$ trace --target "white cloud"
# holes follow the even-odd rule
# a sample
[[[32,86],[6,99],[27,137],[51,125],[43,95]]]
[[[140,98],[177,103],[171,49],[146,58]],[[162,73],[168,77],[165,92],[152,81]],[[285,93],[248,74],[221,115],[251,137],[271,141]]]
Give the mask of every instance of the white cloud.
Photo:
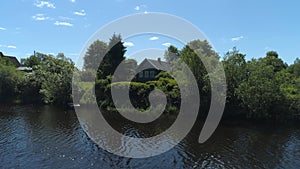
[[[162,45],[167,47],[171,46],[171,43],[163,43]]]
[[[49,8],[51,8],[55,9],[56,8],[54,4],[50,2],[46,1],[36,1],[36,3],[34,4],[36,7],[43,8],[45,6]]]
[[[138,5],[134,7],[134,10],[138,11],[143,10],[147,8],[147,5],[141,4],[143,5]]]
[[[140,6],[136,6],[134,9],[137,11],[141,10],[140,9]]]
[[[36,20],[37,21],[42,21],[50,19],[51,18],[47,17],[43,14],[37,14],[33,16],[32,15],[32,19]]]
[[[0,44],[0,47],[12,49],[16,49],[17,47],[13,45],[4,45]]]
[[[144,14],[148,14],[148,12],[146,11],[144,11]]]
[[[149,40],[154,41],[159,39],[159,37],[154,36],[149,39]]]
[[[85,16],[86,15],[85,10],[82,10],[74,12],[75,15],[81,16]]]
[[[70,0],[70,2],[75,3],[77,1],[75,0]]]
[[[0,30],[4,30],[3,31],[7,29],[3,27],[0,27]]]
[[[17,47],[13,45],[8,45],[7,48],[16,49]]]
[[[231,38],[231,41],[239,41],[245,37],[241,36],[238,36],[240,37],[235,37]]]
[[[67,26],[72,27],[73,25],[74,24],[67,22],[63,22],[57,21],[53,24],[57,26]]]
[[[124,42],[123,46],[124,45],[126,47],[131,47],[135,45],[131,42]]]

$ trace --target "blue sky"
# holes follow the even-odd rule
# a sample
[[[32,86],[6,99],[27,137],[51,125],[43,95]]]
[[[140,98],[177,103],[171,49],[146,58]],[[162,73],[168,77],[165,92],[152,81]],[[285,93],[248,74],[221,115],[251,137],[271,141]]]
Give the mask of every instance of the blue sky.
[[[286,63],[292,63],[298,57],[300,57],[300,24],[299,20],[300,12],[299,8],[300,1],[266,0],[254,0],[250,1],[232,0],[211,0],[207,1],[193,0],[105,0],[98,1],[94,0],[4,0],[1,1],[0,20],[0,51],[7,55],[16,55],[19,59],[27,57],[35,51],[49,54],[50,53],[56,54],[62,52],[75,61],[87,40],[100,28],[114,20],[124,16],[137,13],[152,12],[160,12],[167,13],[181,17],[192,23],[205,33],[219,54],[223,56],[225,52],[235,46],[242,52],[247,54],[247,59],[264,56],[268,50],[276,50]],[[145,48],[157,48],[166,49],[169,43],[174,44],[179,47],[181,46],[170,39],[153,35],[147,35],[125,40],[128,47],[128,56],[138,50]]]

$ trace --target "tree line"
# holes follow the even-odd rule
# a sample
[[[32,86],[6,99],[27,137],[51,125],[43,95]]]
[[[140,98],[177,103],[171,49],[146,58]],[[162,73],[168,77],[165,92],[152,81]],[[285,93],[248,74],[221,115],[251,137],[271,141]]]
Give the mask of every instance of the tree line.
[[[211,86],[208,73],[200,58],[204,58],[209,65],[216,65],[221,62],[225,71],[227,86],[225,116],[255,119],[266,119],[271,120],[294,119],[299,118],[300,112],[300,60],[296,59],[294,63],[290,65],[286,64],[279,56],[277,52],[273,51],[267,52],[265,57],[250,60],[246,61],[246,54],[241,53],[235,48],[229,51],[222,57],[215,51],[207,41],[195,40],[186,44],[181,50],[172,45],[167,49],[164,56],[166,61],[171,63],[178,62],[178,60],[184,61],[188,66],[196,79],[200,94],[201,102],[200,111],[205,115],[209,109],[211,97]],[[122,82],[112,83],[112,77],[117,66],[123,61],[129,63],[126,68],[136,74],[135,70],[137,66],[136,61],[124,57],[126,47],[122,46],[121,38],[114,35],[112,39],[119,42],[113,49],[100,40],[91,45],[85,58],[84,71],[88,72],[91,65],[93,69],[96,66],[97,74],[95,88],[97,101],[100,108],[114,110],[115,108],[111,96],[111,88],[115,88],[121,90],[130,85],[130,96],[132,104],[138,109],[145,110],[149,108],[148,96],[151,91],[155,89],[161,89],[166,95],[168,102],[166,112],[177,112],[180,108],[180,90],[175,80],[165,72],[158,74],[155,80],[143,83],[137,82]],[[102,55],[103,61],[98,68],[93,61],[97,57],[96,53],[107,53]],[[102,73],[107,70],[104,65],[110,65],[109,58],[116,61],[109,71]],[[89,98],[90,93],[87,92],[81,101],[87,103],[84,98]],[[110,56],[108,50],[113,50],[116,54]]]
[[[161,89],[166,95],[168,103],[165,111],[171,113],[177,112],[180,108],[180,90],[176,81],[167,72],[162,72],[156,76],[155,80],[143,83],[139,82],[125,82],[123,81],[112,83],[112,77],[119,64],[125,62],[124,71],[131,72],[125,79],[129,80],[136,74],[137,62],[133,59],[125,58],[126,48],[123,44],[122,39],[120,35],[113,35],[108,43],[100,40],[95,41],[88,49],[84,59],[84,65],[82,71],[75,67],[73,62],[62,54],[58,54],[56,57],[39,53],[28,58],[21,62],[26,66],[34,69],[31,73],[18,72],[9,61],[2,58],[0,60],[0,102],[42,103],[49,104],[65,105],[71,101],[73,71],[76,70],[76,77],[80,79],[82,84],[78,85],[78,90],[81,97],[80,103],[87,104],[91,102],[92,89],[95,88],[96,98],[98,104],[101,109],[110,110],[115,110],[111,95],[111,87],[121,91],[126,87],[130,86],[130,98],[133,105],[140,110],[145,110],[149,108],[148,94],[155,89]],[[246,54],[241,53],[235,48],[229,51],[222,57],[215,51],[207,41],[195,40],[185,45],[181,50],[172,45],[167,49],[164,56],[166,61],[170,63],[175,63],[180,61],[184,61],[192,72],[197,82],[201,99],[200,111],[205,114],[209,108],[210,103],[211,87],[208,73],[200,58],[204,58],[211,65],[216,65],[222,63],[226,74],[227,90],[227,95],[225,111],[225,116],[255,119],[268,119],[275,120],[299,118],[300,110],[300,59],[296,59],[294,63],[290,65],[286,64],[279,56],[277,52],[273,51],[267,52],[265,57],[250,60],[246,60]]]

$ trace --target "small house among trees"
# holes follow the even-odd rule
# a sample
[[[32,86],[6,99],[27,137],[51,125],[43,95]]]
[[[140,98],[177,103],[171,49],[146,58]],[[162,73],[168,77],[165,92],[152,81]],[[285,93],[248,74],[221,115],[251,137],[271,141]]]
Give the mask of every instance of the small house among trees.
[[[149,59],[145,59],[138,67],[136,73],[137,71],[137,74],[135,78],[135,81],[141,82],[145,82],[153,80],[155,80],[155,76],[161,72],[162,71],[166,71],[170,68],[170,64],[167,62],[162,61],[159,57],[157,60]]]
[[[8,56],[4,55],[1,51],[0,53],[0,58],[5,58],[11,61],[11,64],[12,62],[15,66],[17,68],[21,66],[20,62],[18,61],[16,57],[12,56]]]
[[[22,66],[22,65],[15,56],[8,56],[4,55],[1,51],[0,54],[0,58],[2,58],[6,59],[10,62],[15,66],[17,70],[25,72],[31,72],[32,70],[32,68]]]

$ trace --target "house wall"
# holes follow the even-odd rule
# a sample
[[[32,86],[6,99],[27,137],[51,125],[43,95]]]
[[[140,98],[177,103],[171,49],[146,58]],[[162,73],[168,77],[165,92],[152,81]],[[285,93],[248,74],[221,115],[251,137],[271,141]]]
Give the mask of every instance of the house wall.
[[[160,70],[154,69],[148,69],[144,70],[140,72],[137,73],[136,78],[135,78],[137,82],[145,82],[153,80],[155,80],[155,76],[160,73]]]

